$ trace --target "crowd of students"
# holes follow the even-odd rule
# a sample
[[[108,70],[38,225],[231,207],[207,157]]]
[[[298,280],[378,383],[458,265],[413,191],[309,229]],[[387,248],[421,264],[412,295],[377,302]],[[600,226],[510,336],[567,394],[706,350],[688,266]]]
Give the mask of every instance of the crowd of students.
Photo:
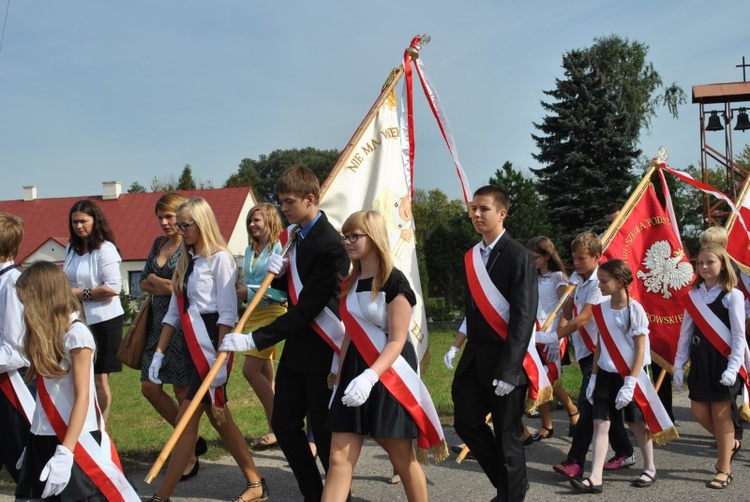
[[[166,502],[180,482],[197,475],[206,444],[197,431],[205,414],[235,460],[246,482],[235,502],[266,501],[271,492],[229,411],[227,381],[235,352],[241,353],[243,374],[259,398],[268,419],[269,432],[251,442],[252,448],[281,447],[305,501],[343,501],[349,499],[355,468],[365,437],[373,437],[384,448],[410,502],[428,500],[427,482],[421,466],[430,450],[437,462],[448,455],[439,417],[419,375],[417,354],[407,331],[417,299],[405,275],[393,266],[385,219],[376,211],[358,211],[336,230],[318,208],[320,185],[311,170],[298,165],[287,170],[276,183],[281,209],[290,225],[284,230],[275,206],[262,202],[247,213],[248,246],[241,276],[206,200],[167,193],[157,201],[155,212],[164,235],[154,241],[141,277],[141,290],[153,296],[152,321],[141,370],[142,393],[165,421],[175,426],[195,398],[201,401],[176,443],[167,471],[151,500]],[[569,416],[571,447],[566,459],[552,468],[568,478],[577,493],[602,493],[603,471],[634,463],[634,451],[623,424],[634,432],[643,460],[642,473],[631,481],[635,488],[650,488],[658,479],[653,444],[677,437],[669,409],[665,408],[645,369],[650,364],[649,325],[643,307],[629,295],[634,273],[619,259],[600,264],[602,245],[598,235],[584,231],[572,241],[573,274],[568,278],[552,240],[539,236],[523,247],[503,227],[511,204],[507,192],[489,184],[474,192],[469,215],[482,240],[465,254],[466,285],[465,321],[443,362],[451,370],[460,353],[452,386],[456,431],[496,489],[498,501],[523,501],[529,488],[524,446],[553,436],[549,401],[540,405],[542,427],[532,436],[522,422],[528,395],[541,370],[552,384],[560,379],[570,347],[583,375],[577,404],[559,383],[553,393]],[[125,476],[105,427],[111,396],[107,376],[122,369],[115,356],[122,332],[123,312],[120,302],[119,252],[105,216],[92,201],[76,202],[69,214],[70,242],[63,267],[39,261],[20,273],[13,262],[23,238],[24,222],[12,215],[0,212],[0,458],[17,483],[17,500],[140,500]],[[745,298],[737,288],[737,273],[724,248],[726,235],[710,231],[697,258],[697,280],[684,301],[685,311],[674,370],[674,385],[683,385],[683,366],[690,361],[688,380],[692,410],[698,422],[717,439],[716,476],[705,485],[720,490],[732,484],[732,461],[742,446],[736,400],[746,373]],[[275,279],[242,332],[232,332],[237,319],[237,300],[250,301],[268,273]],[[204,396],[197,396],[199,388],[222,351],[230,354]],[[576,290],[546,331],[538,328],[571,284]],[[584,461],[592,446],[591,474],[584,478]],[[275,345],[286,340],[274,375]],[[318,469],[316,455],[325,469],[325,484]],[[610,443],[616,456],[604,461]],[[174,398],[164,390],[171,383]]]

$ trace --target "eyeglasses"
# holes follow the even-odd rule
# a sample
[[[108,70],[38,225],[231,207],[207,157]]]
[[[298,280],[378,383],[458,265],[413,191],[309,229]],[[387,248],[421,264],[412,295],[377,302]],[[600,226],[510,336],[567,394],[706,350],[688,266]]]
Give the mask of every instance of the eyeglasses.
[[[343,235],[341,237],[342,242],[348,242],[352,244],[356,243],[359,238],[361,237],[365,237],[368,235],[364,233],[351,233],[353,234]]]
[[[181,223],[176,223],[175,225],[179,231],[184,232],[186,231],[197,222],[193,221],[189,221],[191,222]]]

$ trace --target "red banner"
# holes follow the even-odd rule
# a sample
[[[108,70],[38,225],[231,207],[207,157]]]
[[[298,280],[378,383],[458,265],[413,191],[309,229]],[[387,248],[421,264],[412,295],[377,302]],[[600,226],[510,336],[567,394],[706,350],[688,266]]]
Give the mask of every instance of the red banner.
[[[649,322],[651,351],[655,354],[654,360],[663,365],[673,366],[684,308],[678,299],[688,292],[694,278],[693,269],[683,250],[682,244],[668,213],[658,200],[653,186],[649,186],[622,223],[606,250],[602,261],[609,259],[621,259],[629,264],[634,279],[630,292],[631,296],[639,301],[646,311]]]

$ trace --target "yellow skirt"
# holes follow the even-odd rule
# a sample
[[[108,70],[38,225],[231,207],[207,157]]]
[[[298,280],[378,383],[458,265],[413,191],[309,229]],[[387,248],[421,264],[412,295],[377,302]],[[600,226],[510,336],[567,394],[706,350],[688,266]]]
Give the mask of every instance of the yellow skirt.
[[[278,304],[263,306],[259,306],[254,310],[249,319],[242,332],[246,334],[268,325],[281,315],[287,312],[287,308]],[[262,359],[273,360],[278,360],[275,345],[260,351],[256,349],[245,352],[245,356],[251,356]]]

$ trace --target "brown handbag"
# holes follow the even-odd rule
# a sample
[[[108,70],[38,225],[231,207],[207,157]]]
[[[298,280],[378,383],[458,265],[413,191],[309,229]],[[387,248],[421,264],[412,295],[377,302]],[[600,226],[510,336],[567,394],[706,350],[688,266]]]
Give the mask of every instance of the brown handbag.
[[[151,310],[151,296],[147,296],[147,298],[143,301],[137,314],[124,337],[117,353],[117,358],[125,365],[131,368],[140,370],[146,342],[149,335],[152,319]]]

